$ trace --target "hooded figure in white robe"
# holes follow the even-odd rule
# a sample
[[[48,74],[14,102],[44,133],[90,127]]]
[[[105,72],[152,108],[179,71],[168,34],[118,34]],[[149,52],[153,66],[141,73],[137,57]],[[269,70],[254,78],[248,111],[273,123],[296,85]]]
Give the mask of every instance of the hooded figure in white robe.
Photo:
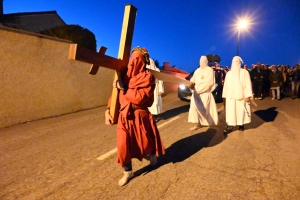
[[[188,122],[194,123],[196,125],[189,130],[195,130],[201,127],[201,125],[205,126],[218,125],[218,118],[217,109],[214,97],[213,97],[212,93],[216,87],[214,74],[214,70],[208,66],[208,60],[206,56],[201,56],[200,61],[200,66],[194,73],[190,81],[194,83],[194,88],[192,88],[192,94],[188,118]]]
[[[156,79],[156,84],[154,92],[154,101],[151,107],[148,107],[149,112],[153,115],[157,122],[159,119],[157,117],[158,114],[162,113],[162,98],[161,96],[164,92],[163,81],[159,80]],[[154,61],[150,57],[150,64],[145,66],[148,68],[156,71],[160,71],[159,68],[157,68]]]
[[[249,72],[241,68],[242,59],[238,56],[234,56],[232,62],[231,69],[226,75],[224,84],[223,89],[222,97],[226,99],[225,102],[226,120],[227,126],[223,133],[227,133],[232,132],[233,126],[239,125],[239,130],[243,131],[244,127],[243,125],[251,122],[250,98],[252,95],[252,87]]]

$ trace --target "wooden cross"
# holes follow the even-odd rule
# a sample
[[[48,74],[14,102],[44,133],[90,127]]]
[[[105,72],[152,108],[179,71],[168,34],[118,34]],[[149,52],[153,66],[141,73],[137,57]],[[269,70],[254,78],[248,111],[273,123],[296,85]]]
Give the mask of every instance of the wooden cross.
[[[71,44],[69,52],[69,60],[76,60],[92,64],[89,74],[95,75],[97,72],[100,66],[111,69],[116,70],[114,80],[118,80],[120,75],[127,67],[129,60],[132,42],[136,13],[137,9],[129,4],[125,5],[125,9],[122,28],[118,57],[118,59],[105,55],[107,48],[102,46],[99,50],[98,53],[94,51],[80,47],[76,44]],[[154,75],[156,79],[168,82],[179,84],[183,84],[189,87],[193,84],[192,82],[163,73],[154,70],[148,69]],[[111,100],[110,112],[115,124],[118,120],[119,107],[118,100],[118,89],[114,87],[112,91]]]

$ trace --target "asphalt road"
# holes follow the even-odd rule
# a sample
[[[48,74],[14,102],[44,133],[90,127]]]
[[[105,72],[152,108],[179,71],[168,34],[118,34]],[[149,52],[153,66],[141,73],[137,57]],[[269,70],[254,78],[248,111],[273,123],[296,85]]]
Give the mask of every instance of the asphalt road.
[[[163,104],[164,112],[158,125],[167,153],[158,159],[158,165],[154,168],[149,167],[149,163],[146,159],[141,162],[133,159],[133,168],[135,176],[126,186],[120,187],[117,183],[122,176],[122,169],[116,162],[116,141],[115,126],[104,126],[104,115],[105,107],[101,107],[52,118],[20,124],[0,129],[0,200],[68,199],[200,199],[288,199],[295,200],[300,199],[300,100],[294,100],[284,99],[280,101],[268,99],[252,101],[252,123],[245,126],[246,130],[242,132],[237,130],[226,136],[222,134],[225,123],[224,112],[222,103],[217,104],[220,122],[218,126],[206,127],[193,131],[188,130],[192,125],[187,122],[189,103],[178,100],[176,93],[169,93],[163,97]]]

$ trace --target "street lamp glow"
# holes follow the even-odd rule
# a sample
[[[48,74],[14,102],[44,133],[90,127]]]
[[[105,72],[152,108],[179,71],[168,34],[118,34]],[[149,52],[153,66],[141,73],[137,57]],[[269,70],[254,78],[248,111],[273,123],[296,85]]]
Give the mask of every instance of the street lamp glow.
[[[238,28],[239,30],[247,28],[248,24],[248,21],[244,20],[240,21],[238,24]]]
[[[249,23],[248,24],[248,20],[240,20],[237,25],[238,31],[238,37],[237,52],[237,56],[239,56],[240,46],[240,38],[241,30],[245,29],[247,28]]]

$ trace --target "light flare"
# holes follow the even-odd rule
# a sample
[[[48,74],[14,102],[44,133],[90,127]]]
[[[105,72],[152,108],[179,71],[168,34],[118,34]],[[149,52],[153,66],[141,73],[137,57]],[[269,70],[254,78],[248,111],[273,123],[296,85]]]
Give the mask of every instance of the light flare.
[[[246,29],[247,28],[249,23],[248,20],[243,20],[239,21],[238,25],[238,29],[241,30],[242,29]]]

